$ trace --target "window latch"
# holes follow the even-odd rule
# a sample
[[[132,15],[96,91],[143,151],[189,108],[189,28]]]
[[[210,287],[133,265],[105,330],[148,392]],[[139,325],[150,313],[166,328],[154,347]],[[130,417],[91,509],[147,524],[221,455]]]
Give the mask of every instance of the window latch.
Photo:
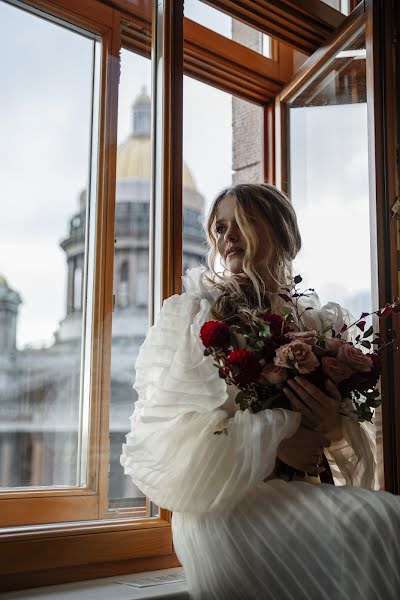
[[[393,214],[392,215],[393,218],[400,219],[400,197],[398,197],[393,205],[391,209]]]

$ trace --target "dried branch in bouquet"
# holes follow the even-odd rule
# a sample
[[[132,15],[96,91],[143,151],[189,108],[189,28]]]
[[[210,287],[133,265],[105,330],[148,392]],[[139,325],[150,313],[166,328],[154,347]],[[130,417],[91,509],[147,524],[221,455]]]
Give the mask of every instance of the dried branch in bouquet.
[[[298,274],[289,286],[277,295],[286,303],[282,313],[242,308],[228,324],[217,320],[205,322],[201,330],[201,339],[205,348],[204,354],[213,356],[220,375],[228,384],[236,386],[239,390],[235,399],[240,409],[255,412],[268,408],[290,408],[288,401],[282,390],[287,379],[300,374],[322,390],[327,378],[331,379],[337,386],[343,397],[340,412],[346,417],[360,421],[372,421],[374,410],[381,402],[377,388],[382,369],[382,357],[385,350],[394,350],[394,336],[389,334],[389,339],[383,340],[380,333],[374,334],[372,325],[365,331],[366,317],[375,314],[382,319],[400,312],[400,298],[371,313],[363,312],[358,320],[342,326],[339,332],[335,331],[336,324],[330,323],[320,331],[310,329],[304,321],[307,312],[315,309],[304,304],[303,298],[309,298],[315,291],[311,288],[301,291],[297,288],[303,279]],[[355,337],[354,343],[345,339],[349,331],[356,328],[360,331]]]

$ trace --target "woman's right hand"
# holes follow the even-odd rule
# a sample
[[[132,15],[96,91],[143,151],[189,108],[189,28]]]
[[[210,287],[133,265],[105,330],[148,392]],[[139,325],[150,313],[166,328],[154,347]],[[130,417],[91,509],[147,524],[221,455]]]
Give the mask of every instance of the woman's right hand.
[[[319,432],[305,428],[301,424],[295,434],[290,438],[284,439],[279,446],[277,452],[277,457],[288,465],[298,470],[306,472],[317,476],[325,470],[320,465],[323,453],[323,448],[330,445],[330,441],[327,436]]]

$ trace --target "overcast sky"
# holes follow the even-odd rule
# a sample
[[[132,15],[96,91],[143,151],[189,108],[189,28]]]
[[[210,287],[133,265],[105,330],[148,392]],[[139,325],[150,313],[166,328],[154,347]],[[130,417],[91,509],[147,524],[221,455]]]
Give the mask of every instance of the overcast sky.
[[[90,87],[93,41],[10,6],[0,0],[0,81],[0,177],[2,212],[0,223],[0,271],[22,298],[18,330],[18,346],[48,344],[66,310],[66,259],[58,243],[68,234],[69,219],[78,209],[79,192],[87,186],[88,170],[89,124],[91,105]],[[305,249],[299,264],[313,286],[341,302],[366,288],[369,277],[368,222],[365,208],[368,204],[366,130],[366,111],[364,105],[294,110],[292,137],[293,199],[298,207]],[[185,76],[184,81],[184,158],[194,177],[198,188],[208,204],[219,190],[231,182],[232,126],[231,96]],[[130,134],[132,121],[131,106],[144,84],[151,90],[151,61],[123,51],[119,103],[118,137],[120,142]],[[207,25],[207,19],[213,18],[213,28],[230,37],[230,25],[225,15],[215,18],[202,3],[186,1],[187,15]],[[326,272],[333,283],[326,285]]]

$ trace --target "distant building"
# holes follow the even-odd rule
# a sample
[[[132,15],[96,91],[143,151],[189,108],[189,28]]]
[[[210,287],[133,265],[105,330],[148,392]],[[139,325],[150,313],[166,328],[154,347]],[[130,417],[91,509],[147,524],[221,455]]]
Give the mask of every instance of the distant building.
[[[60,244],[66,255],[67,271],[66,314],[55,333],[54,344],[47,348],[16,349],[16,331],[21,297],[7,282],[4,277],[0,277],[0,487],[79,485],[78,450],[82,442],[78,436],[80,412],[79,406],[82,318],[82,285],[84,265],[84,244],[86,213],[86,192],[82,191],[79,200],[79,210],[70,219],[68,235]],[[134,498],[142,495],[123,473],[119,458],[124,437],[129,428],[129,419],[137,393],[131,388],[134,380],[134,363],[148,326],[148,306],[149,204],[150,193],[151,145],[150,133],[151,113],[150,99],[144,88],[133,104],[133,125],[131,134],[117,149],[117,164],[114,277],[115,308],[112,319],[111,391],[110,422],[110,499],[117,503],[124,498]],[[204,262],[204,240],[200,222],[204,199],[198,191],[189,168],[183,164],[183,269]]]

